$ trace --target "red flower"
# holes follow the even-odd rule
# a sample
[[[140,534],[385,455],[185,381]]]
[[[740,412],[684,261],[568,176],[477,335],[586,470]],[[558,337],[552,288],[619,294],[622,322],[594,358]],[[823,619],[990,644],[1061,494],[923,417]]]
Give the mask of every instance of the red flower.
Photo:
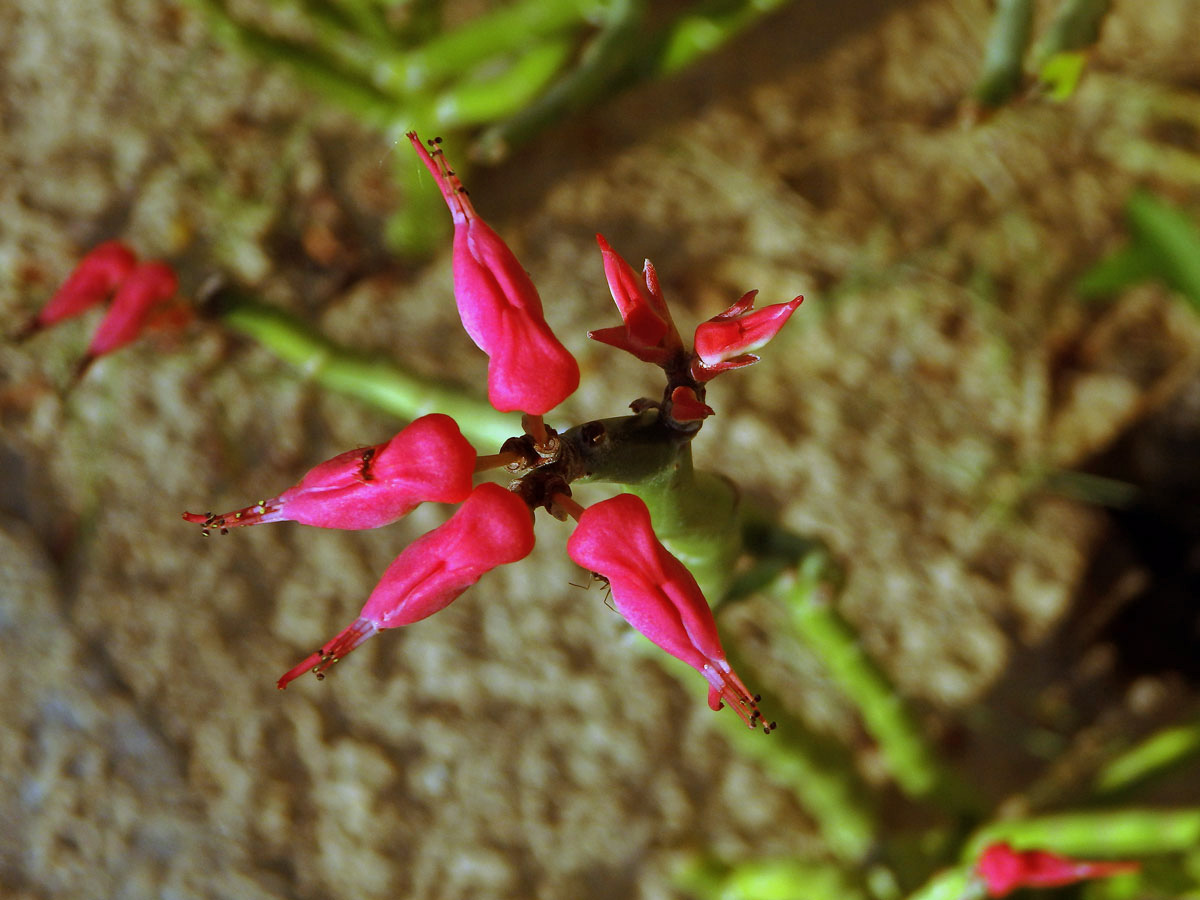
[[[1016,851],[1008,844],[1003,842],[989,845],[983,852],[976,867],[977,874],[984,882],[991,897],[1002,897],[1021,887],[1053,887],[1135,871],[1139,868],[1138,862],[1082,861],[1040,850]]]
[[[148,322],[152,308],[170,299],[178,291],[178,280],[174,271],[163,262],[151,262],[138,265],[124,277],[117,288],[111,307],[98,326],[87,351],[85,362],[117,350],[136,339]]]
[[[728,309],[698,326],[694,337],[695,359],[692,365],[692,375],[699,381],[707,381],[724,371],[749,365],[759,361],[759,357],[749,352],[763,346],[777,334],[803,300],[801,296],[786,303],[772,305],[753,311],[754,299],[758,291],[750,291]]]
[[[374,528],[396,521],[424,501],[452,503],[462,501],[470,495],[476,452],[461,434],[454,420],[442,414],[430,414],[416,420],[384,444],[343,453],[311,469],[300,482],[272,499],[221,515],[184,513],[184,520],[224,531],[229,528],[280,521],[293,521],[309,525],[350,530]]]
[[[107,299],[136,266],[136,256],[126,245],[117,241],[109,241],[98,245],[85,255],[67,280],[50,299],[39,313],[29,320],[17,337],[22,338],[69,318],[76,316]]]
[[[663,296],[652,264],[646,259],[644,266],[644,288],[629,264],[612,249],[603,236],[598,234],[597,240],[601,250],[605,275],[624,324],[620,326],[589,331],[589,338],[627,351],[641,360],[659,365],[664,364],[672,355],[683,351],[682,344]]]
[[[276,684],[280,689],[310,669],[320,678],[333,665],[379,630],[410,624],[440,611],[493,568],[525,558],[535,546],[531,511],[520,496],[492,482],[478,485],[451,519],[408,546],[392,563],[354,621],[326,645],[283,675]]]
[[[413,131],[407,137],[433,175],[451,211],[454,223],[453,263],[455,294],[461,320],[470,338],[489,356],[488,395],[492,406],[502,412],[518,410],[540,416],[558,405],[579,386],[579,368],[573,356],[563,347],[546,323],[539,295],[527,272],[501,238],[477,215],[458,177],[449,169],[439,147],[430,154]]]
[[[761,718],[756,697],[751,694],[726,661],[712,613],[693,576],[655,537],[646,503],[632,494],[621,494],[586,508],[568,543],[568,554],[576,563],[608,579],[616,609],[632,626],[661,648],[695,668],[709,681],[709,706],[716,711],[726,700],[752,729]],[[763,725],[768,732],[773,723]]]

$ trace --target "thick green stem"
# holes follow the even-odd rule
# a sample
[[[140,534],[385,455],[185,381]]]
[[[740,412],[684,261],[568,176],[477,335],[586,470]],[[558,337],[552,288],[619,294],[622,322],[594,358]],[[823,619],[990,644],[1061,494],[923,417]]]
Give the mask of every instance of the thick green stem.
[[[388,360],[363,356],[337,345],[297,319],[278,309],[262,304],[231,288],[220,288],[210,299],[222,322],[234,330],[254,338],[275,355],[297,367],[308,378],[325,387],[353,396],[400,418],[411,419],[437,410],[453,417],[468,440],[485,447],[498,446],[508,437],[521,431],[513,417],[499,413],[488,404],[451,385],[411,374]]]

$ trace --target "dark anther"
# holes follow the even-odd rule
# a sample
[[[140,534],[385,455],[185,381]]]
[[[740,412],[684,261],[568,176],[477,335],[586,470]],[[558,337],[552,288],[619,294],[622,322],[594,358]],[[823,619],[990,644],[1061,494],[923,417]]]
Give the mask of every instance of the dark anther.
[[[370,472],[370,464],[376,452],[376,448],[372,447],[363,451],[361,459],[360,476],[364,482],[373,480],[373,476]]]
[[[761,702],[762,698],[760,694],[755,694],[753,698],[753,702],[757,703]]]
[[[206,537],[210,536],[210,531],[207,527],[201,529],[201,534]]]
[[[227,527],[223,527],[219,530],[221,535],[226,535],[229,533],[229,529]]]

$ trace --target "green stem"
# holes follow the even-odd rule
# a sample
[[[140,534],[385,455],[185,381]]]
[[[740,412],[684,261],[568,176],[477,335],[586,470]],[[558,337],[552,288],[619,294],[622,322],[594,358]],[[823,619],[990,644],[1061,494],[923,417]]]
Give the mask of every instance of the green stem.
[[[342,62],[305,44],[271,35],[233,18],[221,0],[191,0],[206,16],[214,33],[221,39],[267,62],[281,64],[290,68],[307,84],[376,126],[387,126],[398,115],[395,101],[366,81],[361,72],[353,71]]]
[[[1103,21],[1111,6],[1111,0],[1063,0],[1053,21],[1039,40],[1034,52],[1035,69],[1040,70],[1054,55],[1082,51],[1095,44],[1099,39]]]
[[[1023,61],[1029,45],[1033,20],[1033,0],[998,0],[985,46],[982,70],[972,94],[983,107],[996,108],[1007,102],[1019,89],[1023,75]]]
[[[438,95],[433,101],[433,121],[436,128],[480,125],[514,114],[531,102],[565,64],[572,50],[572,42],[566,39],[550,39],[534,46],[497,71],[488,65],[486,72],[466,77]]]
[[[1140,742],[1108,763],[1096,776],[1095,789],[1098,794],[1105,795],[1127,792],[1152,780],[1178,770],[1200,756],[1200,721],[1164,729]]]
[[[831,590],[821,581],[827,566],[815,553],[806,559],[807,568],[779,580],[766,590],[787,612],[796,632],[817,654],[837,685],[852,701],[862,717],[865,728],[876,741],[898,785],[913,797],[936,796],[952,808],[961,808],[967,804],[966,792],[959,788],[941,764],[912,711],[877,664],[866,655],[854,630],[833,607]]]
[[[702,56],[710,53],[747,28],[763,16],[785,5],[790,0],[745,0],[732,4],[726,0],[712,0],[678,17],[664,30],[655,63],[658,74],[671,74],[689,65]]]
[[[973,861],[988,844],[1008,840],[1019,849],[1041,849],[1070,856],[1089,857],[1133,857],[1191,851],[1200,843],[1200,808],[1168,809],[1143,808],[1109,811],[1066,813],[1030,819],[993,823],[979,830],[965,846],[962,859]]]
[[[643,60],[650,44],[644,33],[645,5],[643,0],[612,0],[604,14],[604,23],[600,32],[585,49],[577,66],[551,85],[543,94],[512,117],[487,129],[476,142],[471,151],[473,158],[493,162],[504,159],[512,150],[551,123],[615,90],[624,80],[631,80],[636,63]]]
[[[808,730],[802,723],[781,714],[785,707],[780,698],[754,685],[761,697],[759,707],[768,710],[778,726],[768,735],[747,728],[740,718],[727,709],[713,715],[710,721],[740,755],[754,761],[772,782],[792,793],[816,823],[831,852],[839,859],[849,863],[860,863],[868,854],[875,841],[875,816],[868,794],[854,769],[845,748]],[[675,678],[688,693],[694,695],[703,684],[695,670],[681,661],[665,654],[646,641],[644,645],[656,663]],[[727,646],[726,651],[731,666],[738,671],[746,671],[745,662]]]
[[[524,50],[540,39],[586,19],[598,4],[597,0],[521,0],[477,17],[455,29],[432,38],[417,49],[382,60],[376,68],[375,82],[387,91],[402,94],[424,90],[447,81],[487,60]]]
[[[454,386],[408,373],[391,361],[359,355],[334,343],[297,319],[278,309],[257,302],[233,288],[219,288],[210,301],[222,322],[234,330],[253,338],[277,356],[301,370],[306,377],[325,387],[353,396],[397,417],[410,420],[435,410],[454,417],[465,436],[473,443],[487,447],[498,446],[509,436],[520,433],[520,426],[512,417],[499,413],[484,401],[473,398]]]

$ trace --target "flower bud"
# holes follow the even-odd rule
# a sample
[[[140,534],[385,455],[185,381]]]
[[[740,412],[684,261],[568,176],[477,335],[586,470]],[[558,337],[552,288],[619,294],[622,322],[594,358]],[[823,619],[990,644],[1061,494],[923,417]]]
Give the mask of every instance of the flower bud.
[[[750,352],[763,346],[777,334],[804,299],[799,296],[786,303],[772,305],[756,310],[752,309],[757,291],[750,291],[728,309],[697,327],[694,340],[696,358],[692,366],[692,374],[699,381],[707,381],[721,372],[755,363],[760,358]]]

